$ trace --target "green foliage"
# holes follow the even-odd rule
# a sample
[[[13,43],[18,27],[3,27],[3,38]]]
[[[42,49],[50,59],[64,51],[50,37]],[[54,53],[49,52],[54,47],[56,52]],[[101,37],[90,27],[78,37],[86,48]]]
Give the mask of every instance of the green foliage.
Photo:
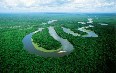
[[[38,44],[38,47],[42,47],[48,50],[56,50],[60,48],[61,46],[62,45],[51,36],[50,35],[48,31],[49,31],[47,28],[45,29],[42,30],[44,31],[39,32],[35,34],[34,34],[32,38],[33,38],[33,42]]]
[[[116,18],[115,14],[88,14],[84,15],[76,14],[0,14],[0,73],[115,73],[116,65],[116,47],[115,43],[116,39],[115,34],[116,34],[115,30],[116,22]],[[31,54],[27,51],[23,47],[22,39],[28,34],[38,29],[38,27],[47,27],[51,25],[41,25],[42,22],[48,22],[46,21],[51,20],[53,19],[57,19],[59,23],[54,24],[56,32],[58,33],[58,35],[69,40],[74,46],[74,48],[75,48],[73,52],[67,56],[62,57],[58,58],[46,58]],[[81,27],[85,25],[80,25],[76,22],[81,21],[87,21],[88,16],[93,17],[94,21],[93,25],[96,27],[92,28],[99,37],[97,38],[89,38],[75,37],[69,34],[64,33],[62,29],[59,27],[64,26],[68,27],[69,28],[75,32],[79,32],[76,29],[79,27]],[[42,44],[46,41],[47,43],[52,44],[50,46],[46,45],[44,46],[53,47],[52,45],[53,41],[54,41],[56,45],[57,42],[52,39],[51,36],[48,36],[48,31],[46,28],[43,32],[35,34],[34,36],[37,36],[37,39],[41,40],[41,43],[44,39],[44,42],[40,44]],[[106,26],[103,26],[97,23],[106,23],[110,24]],[[96,19],[94,16],[98,17],[100,19]],[[45,40],[53,40],[52,41],[52,42],[47,41]],[[57,48],[59,46],[57,45],[53,46]],[[11,26],[14,27],[15,25],[15,28],[10,28]],[[20,26],[21,27],[16,27],[16,26]],[[48,37],[49,39],[46,38]]]

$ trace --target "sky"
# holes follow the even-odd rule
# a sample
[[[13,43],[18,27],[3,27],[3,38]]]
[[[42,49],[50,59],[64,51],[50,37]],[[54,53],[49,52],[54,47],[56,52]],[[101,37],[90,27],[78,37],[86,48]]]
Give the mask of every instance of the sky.
[[[116,0],[0,0],[0,12],[4,12],[2,13],[7,12],[68,12],[75,13],[79,12],[84,13],[116,13]]]

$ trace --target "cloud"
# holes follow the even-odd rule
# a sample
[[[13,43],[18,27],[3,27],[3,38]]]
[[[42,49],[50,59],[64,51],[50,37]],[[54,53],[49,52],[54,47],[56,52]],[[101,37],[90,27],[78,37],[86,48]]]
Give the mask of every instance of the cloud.
[[[3,11],[7,10],[12,11],[27,11],[42,12],[116,12],[116,0],[45,0],[47,1],[43,0],[0,0],[0,12],[1,10]]]

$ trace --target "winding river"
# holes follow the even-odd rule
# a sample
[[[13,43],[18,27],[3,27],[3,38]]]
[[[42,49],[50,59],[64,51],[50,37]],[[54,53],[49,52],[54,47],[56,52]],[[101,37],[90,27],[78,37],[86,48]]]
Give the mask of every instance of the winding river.
[[[43,32],[41,31],[45,28],[40,28],[36,31],[29,34],[24,37],[22,41],[24,45],[24,48],[31,53],[34,54],[44,57],[60,57],[70,54],[73,50],[74,49],[72,44],[66,39],[64,39],[59,36],[58,35],[55,30],[54,27],[50,27],[52,26],[48,27],[50,35],[56,40],[61,43],[62,47],[61,45],[62,50],[51,52],[44,52],[40,50],[37,50],[33,44],[32,43],[32,37],[35,33],[39,32]]]
[[[36,33],[42,32],[43,29],[44,31],[44,28],[40,28],[36,31],[29,34],[24,37],[22,41],[24,45],[24,48],[29,52],[33,54],[34,54],[44,57],[62,57],[71,53],[74,49],[73,45],[66,39],[64,39],[57,34],[53,26],[50,26],[47,28],[49,31],[50,36],[54,37],[52,38],[58,41],[60,43],[61,43],[62,46],[58,49],[56,50],[48,50],[41,47],[37,47],[39,46],[37,44],[33,42],[32,36]],[[81,35],[77,33],[75,33],[69,29],[64,27],[62,27],[63,31],[68,34],[70,34],[74,36],[90,37],[98,37],[97,33],[96,35],[95,32],[90,30],[86,30],[86,28],[93,27],[95,26],[89,25],[89,26],[78,28],[79,32],[80,31],[88,33],[85,35]],[[48,24],[50,24],[57,21],[58,20],[51,20],[53,21],[48,21]],[[87,23],[92,23],[93,22],[92,19],[87,19],[90,21]]]

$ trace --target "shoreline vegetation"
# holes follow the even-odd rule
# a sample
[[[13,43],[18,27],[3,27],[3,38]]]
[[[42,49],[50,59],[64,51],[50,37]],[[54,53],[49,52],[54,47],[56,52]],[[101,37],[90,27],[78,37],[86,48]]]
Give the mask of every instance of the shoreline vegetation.
[[[33,42],[33,39],[31,39],[33,46],[38,50],[45,52],[57,52],[63,49],[60,48],[55,50],[50,49],[52,50],[48,50],[38,46],[39,42],[38,44]]]
[[[48,29],[44,29],[43,31],[36,33],[32,36],[33,42],[37,44],[36,47],[38,44],[38,47],[41,47],[46,49],[47,50],[56,50],[60,48],[61,46],[61,44],[51,36],[50,35],[48,31]]]
[[[35,72],[44,73],[87,73],[85,72],[94,73],[115,73],[116,71],[116,47],[115,43],[116,39],[115,37],[116,31],[115,33],[116,27],[115,29],[116,23],[116,14],[53,14],[49,13],[51,14],[0,14],[0,73],[37,73]],[[54,39],[48,39],[48,37],[50,37],[48,32],[46,28],[52,24],[47,25],[46,23],[50,20],[59,20],[53,24],[52,25],[56,31],[58,35],[64,39],[67,39],[74,47],[74,51],[67,55],[63,56],[62,55],[58,53],[58,54],[62,56],[57,58],[51,57],[47,57],[47,58],[34,54],[32,54],[24,48],[24,45],[22,41],[24,37],[32,32],[33,32],[39,28],[44,28],[46,29],[42,32],[33,36],[37,37],[37,41],[35,40],[39,45],[43,47],[43,45],[45,50],[47,46],[50,49],[60,49],[61,45],[59,42],[59,47],[56,45],[56,47],[54,46],[51,45],[54,44],[58,41],[54,42],[48,42]],[[64,33],[62,27],[68,28],[75,33],[78,33],[82,35],[84,35],[87,33],[80,31],[78,31],[78,28],[85,27],[89,25],[89,24],[85,22],[88,22],[88,18],[92,18],[93,20],[93,24],[90,24],[94,26],[95,27],[87,28],[85,29],[87,30],[91,30],[95,32],[98,36],[99,37],[93,37],[89,38],[83,37],[76,37],[71,34]],[[84,22],[87,24],[82,24],[77,22]],[[103,25],[99,24],[101,23],[105,24]],[[33,41],[35,41],[34,40],[32,37]],[[44,39],[44,42],[40,42],[43,41]],[[48,41],[47,44],[46,40]],[[42,43],[46,43],[46,44],[44,44]]]

